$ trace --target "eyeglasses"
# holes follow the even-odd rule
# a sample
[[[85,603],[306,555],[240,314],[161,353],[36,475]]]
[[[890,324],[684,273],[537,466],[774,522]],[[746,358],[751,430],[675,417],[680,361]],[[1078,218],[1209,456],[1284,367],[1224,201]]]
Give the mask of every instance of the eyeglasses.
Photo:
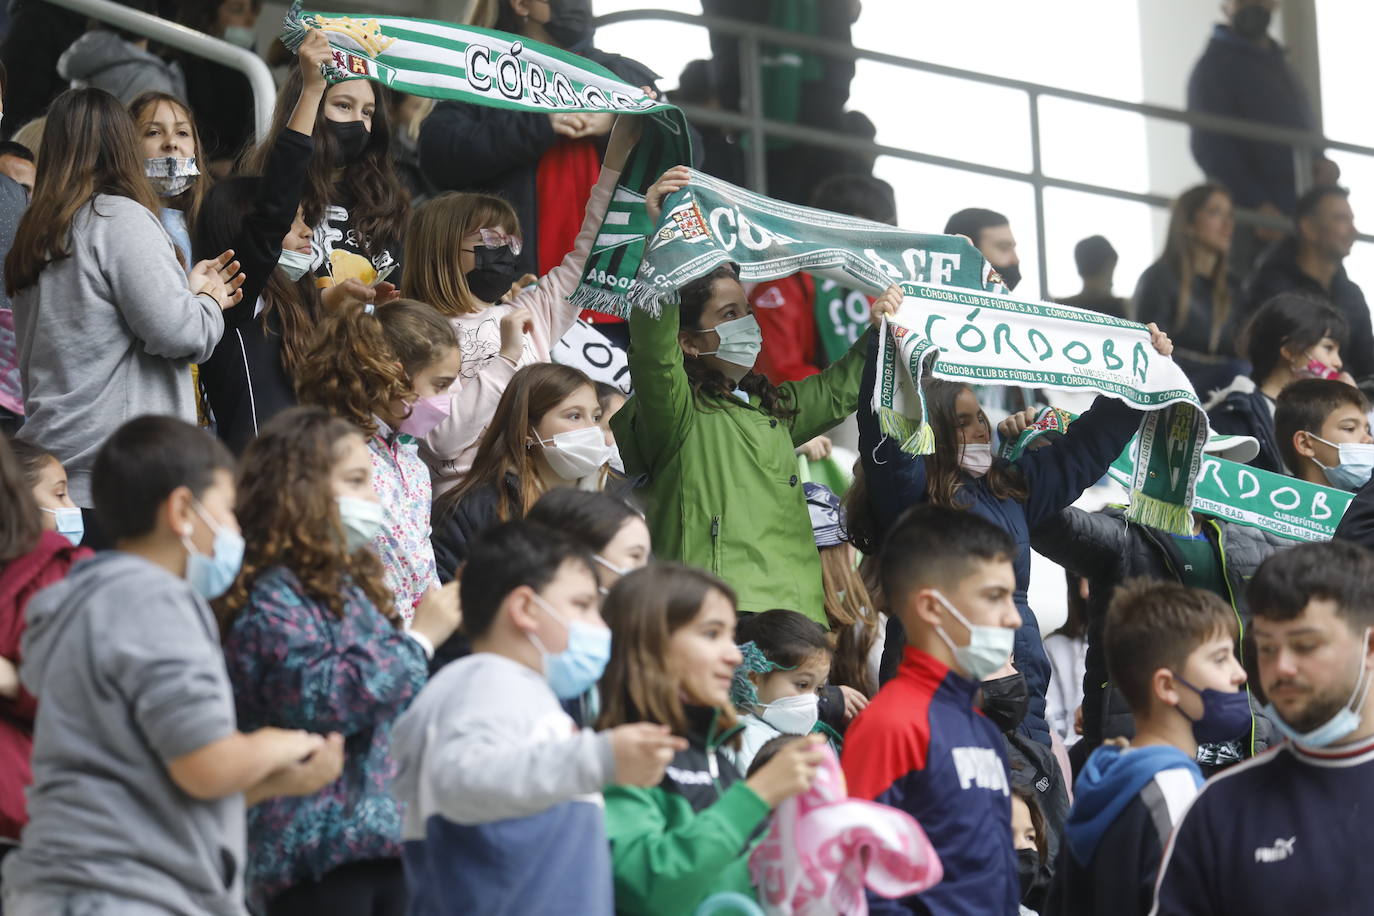
[[[472,233],[478,236],[484,246],[493,247],[509,246],[513,254],[519,255],[524,245],[520,236],[511,234],[501,229],[487,227],[479,229]],[[468,252],[472,249],[463,249]]]

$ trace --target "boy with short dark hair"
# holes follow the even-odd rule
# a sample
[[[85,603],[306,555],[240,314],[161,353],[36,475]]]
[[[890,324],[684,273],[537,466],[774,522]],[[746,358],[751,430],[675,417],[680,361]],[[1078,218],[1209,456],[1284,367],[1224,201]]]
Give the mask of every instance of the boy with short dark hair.
[[[920,894],[897,901],[869,895],[871,913],[1014,914],[1020,897],[1017,865],[1011,842],[1011,814],[1007,759],[1001,734],[975,705],[981,681],[1007,663],[1021,619],[1015,605],[1014,543],[1004,530],[972,513],[922,503],[905,513],[887,536],[880,561],[882,584],[892,612],[905,627],[907,646],[898,672],[849,726],[841,760],[851,795],[903,809],[920,822],[939,855],[945,874],[940,883]]]
[[[599,679],[610,654],[611,636],[600,615],[600,595],[590,552],[563,534],[529,521],[514,521],[489,529],[470,552],[460,590],[465,629],[474,652],[437,672],[393,729],[393,751],[400,769],[393,791],[408,806],[403,831],[405,868],[412,916],[437,916],[472,912],[553,913],[571,907],[581,914],[610,916],[614,909],[611,864],[600,793],[607,784],[657,786],[675,751],[687,746],[664,726],[636,723],[601,732],[578,730],[558,701],[578,697]]]
[[[1137,729],[1128,749],[1104,744],[1093,751],[1080,774],[1045,914],[1081,916],[1144,916],[1150,909],[1155,879],[1170,833],[1204,780],[1194,760],[1198,743],[1231,739],[1252,727],[1248,693],[1239,689],[1246,676],[1233,651],[1237,627],[1233,611],[1217,594],[1167,581],[1135,579],[1118,588],[1108,611],[1104,645],[1110,677],[1130,706]]]
[[[1354,491],[1369,481],[1371,463],[1366,456],[1357,462],[1347,461],[1344,446],[1358,446],[1362,449],[1372,443],[1368,418],[1369,402],[1360,390],[1342,381],[1331,379],[1303,379],[1287,385],[1278,396],[1274,419],[1275,434],[1282,458],[1291,475],[1308,482]]]
[[[228,588],[238,571],[243,549],[234,513],[233,459],[214,437],[176,418],[148,416],[128,422],[110,437],[95,459],[92,481],[95,509],[117,548],[76,564],[67,578],[36,596],[28,606],[20,673],[26,688],[39,698],[27,826],[20,849],[5,859],[5,911],[13,915],[92,912],[239,916],[244,913],[245,804],[275,795],[313,793],[339,776],[343,739],[272,728],[240,734],[214,617],[207,603]]]

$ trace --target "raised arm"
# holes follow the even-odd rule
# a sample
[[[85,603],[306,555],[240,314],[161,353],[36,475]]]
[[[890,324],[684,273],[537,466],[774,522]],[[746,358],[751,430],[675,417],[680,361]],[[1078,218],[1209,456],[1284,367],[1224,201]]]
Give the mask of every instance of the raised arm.
[[[657,319],[637,309],[628,318],[631,345],[627,356],[634,393],[625,407],[612,418],[611,424],[616,436],[634,441],[647,466],[641,470],[648,471],[679,448],[690,432],[695,414],[694,396],[683,365],[683,352],[678,342],[679,307],[674,305],[664,305],[661,316]]]

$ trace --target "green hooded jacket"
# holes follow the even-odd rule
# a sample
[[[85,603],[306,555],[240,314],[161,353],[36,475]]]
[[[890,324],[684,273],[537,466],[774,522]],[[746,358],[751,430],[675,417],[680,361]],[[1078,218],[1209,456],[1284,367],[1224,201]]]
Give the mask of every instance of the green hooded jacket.
[[[735,891],[756,898],[747,863],[756,832],[771,811],[768,805],[748,786],[719,748],[741,730],[740,725],[716,735],[714,710],[688,709],[694,725],[688,748],[676,754],[659,786],[649,789],[611,785],[604,789],[607,835],[610,840],[617,915],[632,916],[691,916],[705,898],[722,891]]]
[[[842,357],[818,375],[780,385],[799,413],[791,421],[778,419],[737,397],[693,393],[683,364],[684,356],[678,342],[679,316],[677,305],[665,305],[659,320],[636,309],[629,318],[630,337],[629,366],[635,394],[610,421],[629,477],[647,475],[648,520],[656,556],[708,569],[728,582],[737,592],[740,612],[760,612],[775,608],[793,609],[826,626],[820,564],[793,448],[830,429],[857,409],[861,377],[871,328]]]

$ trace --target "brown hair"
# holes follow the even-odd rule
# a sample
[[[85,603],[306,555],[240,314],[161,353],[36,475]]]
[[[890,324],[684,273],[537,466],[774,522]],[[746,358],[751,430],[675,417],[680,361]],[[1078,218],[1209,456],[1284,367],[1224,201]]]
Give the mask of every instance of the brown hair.
[[[714,591],[725,597],[734,608],[737,604],[736,594],[725,582],[707,572],[680,564],[664,563],[641,568],[618,581],[608,594],[601,613],[613,633],[611,656],[600,684],[603,707],[595,728],[602,730],[633,722],[645,721],[669,726],[674,734],[686,736],[689,728],[679,683],[669,675],[666,665],[672,635],[696,619],[708,594]],[[731,703],[719,708],[717,732],[733,727],[736,717]]]
[[[594,383],[580,369],[553,363],[536,363],[522,368],[515,373],[502,396],[481,440],[470,470],[459,485],[441,496],[435,512],[436,517],[443,517],[452,512],[466,495],[487,486],[494,486],[497,493],[497,518],[502,521],[524,516],[538,499],[542,492],[531,449],[526,445],[533,429],[547,413],[581,387],[594,388]],[[512,506],[504,481],[510,472],[518,476],[520,487],[520,506]]]
[[[155,217],[161,205],[146,177],[135,126],[129,114],[111,94],[99,89],[77,89],[64,91],[50,106],[43,134],[43,165],[38,169],[32,198],[19,223],[12,246],[6,258],[6,289],[10,296],[37,283],[42,270],[51,262],[71,255],[71,228],[76,214],[99,193],[125,197],[143,206]]]
[[[834,654],[830,675],[831,683],[856,689],[870,698],[877,692],[877,685],[869,674],[868,655],[878,635],[880,623],[877,612],[863,580],[851,561],[851,546],[845,544],[819,549],[825,602],[824,607],[833,643]]]
[[[1173,326],[1180,328],[1185,327],[1191,307],[1192,283],[1196,272],[1192,231],[1193,223],[1212,197],[1219,194],[1230,200],[1231,195],[1225,188],[1213,183],[1205,183],[1186,190],[1176,200],[1171,212],[1165,250],[1160,260],[1171,266],[1179,278],[1180,288]],[[1219,252],[1211,277],[1213,285],[1211,323],[1208,348],[1209,354],[1217,351],[1222,331],[1230,314],[1229,252]]]
[[[705,394],[722,398],[731,398],[736,387],[748,394],[757,395],[760,399],[759,408],[768,415],[783,420],[793,420],[799,413],[789,392],[775,386],[762,374],[749,371],[736,386],[722,373],[709,367],[699,358],[689,356],[684,353],[683,367],[693,394],[699,402]],[[679,328],[688,331],[699,331],[702,314],[713,293],[716,282],[726,280],[738,283],[739,269],[736,264],[727,262],[685,285],[680,292]]]
[[[1140,578],[1127,581],[1116,590],[1108,607],[1104,639],[1104,650],[1111,681],[1122,693],[1133,713],[1139,715],[1149,710],[1154,672],[1166,667],[1179,677],[1189,655],[1206,640],[1223,633],[1235,639],[1238,631],[1235,611],[1217,595],[1208,591],[1187,587],[1175,582]]]
[[[387,107],[374,83],[375,102],[369,138],[360,159],[344,167],[340,176],[335,167],[337,145],[330,131],[324,128],[329,121],[324,112],[328,91],[317,112],[312,136],[314,151],[307,170],[307,179],[302,204],[306,222],[316,227],[324,217],[325,209],[337,196],[335,189],[339,185],[346,185],[353,199],[349,218],[359,234],[362,249],[372,258],[402,237],[409,212],[409,195],[397,176],[389,151],[390,135],[387,119]],[[266,167],[271,149],[287,126],[303,88],[303,78],[298,67],[293,68],[279,91],[269,135],[249,156],[248,168],[259,175]]]
[[[962,383],[929,377],[922,383],[928,421],[934,434],[934,452],[925,458],[929,499],[933,504],[958,509],[968,509],[972,503],[965,493],[966,481],[960,466],[961,444],[955,404],[958,397],[968,387]],[[995,460],[984,478],[989,492],[996,498],[1023,501],[1028,497],[1028,490],[1020,470],[1009,462]]]
[[[0,435],[0,504],[11,507],[0,514],[0,564],[8,563],[30,552],[37,544],[43,530],[39,510],[32,492],[32,486],[25,469],[10,447],[10,439]]]
[[[194,180],[185,191],[173,198],[163,199],[165,205],[183,211],[187,223],[193,233],[205,195],[212,181],[207,162],[200,159],[203,149],[194,113],[187,105],[173,95],[158,91],[147,91],[136,97],[127,107],[134,121],[141,148],[143,119],[154,115],[159,104],[166,103],[180,109],[189,125],[198,168],[204,168],[199,177]]]
[[[303,593],[342,619],[345,589],[353,583],[382,614],[398,623],[378,556],[367,546],[350,552],[332,488],[332,470],[349,438],[360,435],[358,428],[318,407],[294,407],[275,416],[246,449],[240,465],[236,513],[246,545],[242,568],[229,592],[213,604],[223,632],[227,633],[244,607],[258,578],[273,567],[284,567],[296,577]]]
[[[500,228],[513,235],[520,232],[518,216],[508,201],[492,195],[462,192],[448,192],[428,200],[414,211],[407,231],[405,252],[406,262],[402,282],[403,295],[429,303],[446,316],[475,313],[488,304],[476,301],[459,266],[459,251],[466,236],[482,228]]]
[[[377,409],[413,394],[411,380],[415,374],[459,346],[451,325],[429,305],[412,300],[400,299],[369,309],[358,302],[345,305],[326,318],[319,328],[295,379],[300,402],[322,406],[373,435],[378,430],[374,418]]]
[[[1318,436],[1329,415],[1340,407],[1351,406],[1366,414],[1371,405],[1361,390],[1340,380],[1310,378],[1294,381],[1283,388],[1277,400],[1273,419],[1274,431],[1280,455],[1287,467],[1295,472],[1302,467],[1303,456],[1299,455],[1294,444],[1294,436],[1299,430]]]

